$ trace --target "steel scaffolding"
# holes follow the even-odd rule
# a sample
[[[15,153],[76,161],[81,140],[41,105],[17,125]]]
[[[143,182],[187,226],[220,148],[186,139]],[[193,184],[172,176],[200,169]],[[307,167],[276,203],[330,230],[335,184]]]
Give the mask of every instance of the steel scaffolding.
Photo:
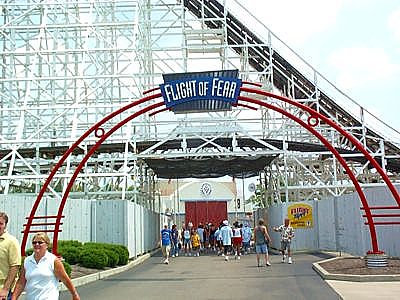
[[[37,193],[51,169],[66,149],[92,125],[117,109],[143,96],[143,92],[162,84],[162,74],[225,69],[238,69],[243,80],[262,83],[263,89],[287,96],[311,107],[329,117],[355,136],[381,164],[393,181],[399,181],[400,161],[399,149],[400,133],[374,116],[348,97],[312,67],[248,12],[240,1],[106,0],[59,0],[38,1],[6,0],[0,6],[2,15],[0,26],[1,75],[0,138],[0,190],[1,194],[18,193]],[[260,180],[267,188],[269,201],[293,201],[339,195],[353,191],[353,187],[347,176],[332,154],[327,149],[306,147],[322,144],[315,137],[297,124],[275,112],[260,107],[256,112],[238,106],[231,111],[190,114],[175,114],[167,112],[153,116],[147,114],[132,121],[112,135],[90,160],[74,185],[72,197],[119,199],[131,199],[155,208],[157,174],[146,165],[146,159],[190,159],[275,156],[271,163],[266,166]],[[353,145],[331,128],[321,123],[314,127],[337,148],[347,152],[346,157],[363,186],[381,185],[382,181],[371,166],[362,159],[362,154],[354,152]],[[67,161],[49,189],[49,197],[60,198],[74,169],[98,138],[91,135]],[[307,121],[308,116],[298,109],[272,99],[266,99]],[[260,147],[239,147],[236,142],[241,139],[255,140]],[[128,115],[127,111],[108,123],[105,129],[110,128]],[[200,146],[188,147],[188,140],[202,139]],[[232,141],[227,147],[215,142],[218,137]],[[179,141],[179,147],[160,147],[171,141]],[[295,144],[300,145],[295,151],[290,146]],[[143,147],[151,141],[153,146]],[[277,146],[269,141],[279,141]]]

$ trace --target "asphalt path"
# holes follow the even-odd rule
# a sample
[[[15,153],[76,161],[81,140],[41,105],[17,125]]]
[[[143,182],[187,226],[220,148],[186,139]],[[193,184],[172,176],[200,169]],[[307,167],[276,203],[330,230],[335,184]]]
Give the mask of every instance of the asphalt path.
[[[82,300],[115,299],[161,299],[165,300],[208,299],[269,299],[286,300],[340,299],[340,297],[312,268],[312,263],[329,257],[323,254],[298,253],[294,255],[294,264],[281,263],[281,255],[270,255],[271,267],[257,267],[255,254],[242,256],[240,260],[230,259],[227,263],[222,256],[210,255],[203,255],[199,257],[188,257],[182,256],[170,259],[170,265],[163,264],[160,254],[154,255],[141,264],[125,272],[78,287],[78,291]],[[71,299],[69,293],[63,291],[60,296],[60,300]]]

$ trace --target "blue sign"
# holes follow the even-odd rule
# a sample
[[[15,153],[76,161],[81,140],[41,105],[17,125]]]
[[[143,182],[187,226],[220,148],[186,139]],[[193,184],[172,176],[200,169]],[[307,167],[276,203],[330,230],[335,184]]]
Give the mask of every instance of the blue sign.
[[[182,103],[199,100],[217,100],[233,104],[237,104],[237,99],[239,95],[242,83],[241,79],[224,77],[195,77],[193,78],[188,77],[181,79],[168,81],[160,85],[160,88],[166,107],[169,108]]]

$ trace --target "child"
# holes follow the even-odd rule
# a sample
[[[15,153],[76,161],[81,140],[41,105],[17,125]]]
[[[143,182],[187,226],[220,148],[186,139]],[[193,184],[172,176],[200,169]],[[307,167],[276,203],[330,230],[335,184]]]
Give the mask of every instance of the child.
[[[194,228],[192,231],[191,237],[191,241],[193,254],[195,256],[199,256],[201,242],[200,237],[198,233]]]

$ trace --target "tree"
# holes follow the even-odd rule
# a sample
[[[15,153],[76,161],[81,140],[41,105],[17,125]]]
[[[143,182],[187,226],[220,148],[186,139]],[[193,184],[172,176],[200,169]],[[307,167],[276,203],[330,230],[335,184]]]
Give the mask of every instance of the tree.
[[[257,184],[256,187],[254,194],[247,200],[252,203],[257,208],[262,208],[266,207],[271,203],[267,203],[266,194],[266,190],[263,185],[259,184]]]

